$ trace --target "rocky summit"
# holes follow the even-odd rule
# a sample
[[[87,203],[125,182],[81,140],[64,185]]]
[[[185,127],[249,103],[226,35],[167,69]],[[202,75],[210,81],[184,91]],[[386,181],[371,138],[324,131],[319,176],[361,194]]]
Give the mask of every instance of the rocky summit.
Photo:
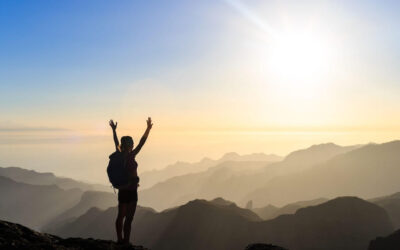
[[[385,237],[379,237],[374,240],[371,241],[369,246],[368,250],[399,250],[400,248],[400,230],[398,230],[393,233]]]
[[[247,246],[245,250],[287,250],[287,249],[277,246],[269,244],[255,243],[257,244],[251,244]]]
[[[0,249],[4,249],[11,250],[15,249],[38,250],[149,250],[149,249],[141,246],[125,245],[119,245],[112,241],[106,240],[99,240],[90,238],[86,239],[80,238],[68,238],[64,239],[50,234],[40,233],[18,224],[0,220]],[[286,250],[286,249],[276,246],[268,244],[252,244],[247,246],[245,250]]]
[[[98,240],[94,239],[70,238],[65,239],[49,234],[40,233],[18,224],[0,220],[0,249],[18,249],[41,250],[51,250],[55,249],[60,250],[90,250],[94,249],[103,250],[150,250],[141,246],[123,245],[117,245],[114,241]]]

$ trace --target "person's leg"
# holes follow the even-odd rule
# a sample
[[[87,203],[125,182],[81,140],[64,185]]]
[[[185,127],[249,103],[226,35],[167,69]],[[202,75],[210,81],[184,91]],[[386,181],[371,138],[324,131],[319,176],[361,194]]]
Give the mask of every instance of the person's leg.
[[[122,230],[123,220],[127,213],[128,203],[120,203],[119,201],[118,208],[118,213],[117,218],[115,223],[117,235],[117,242],[121,242],[123,241],[122,234]]]
[[[133,201],[129,203],[127,210],[126,217],[124,223],[124,241],[125,243],[129,243],[130,242],[131,226],[134,216],[136,210],[137,202],[138,201]]]

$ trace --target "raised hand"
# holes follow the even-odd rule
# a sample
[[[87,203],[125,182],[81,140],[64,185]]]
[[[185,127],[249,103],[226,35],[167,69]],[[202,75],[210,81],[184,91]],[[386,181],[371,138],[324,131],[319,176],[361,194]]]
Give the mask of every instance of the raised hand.
[[[113,123],[115,122],[111,119],[109,122],[110,127],[114,130],[116,130],[118,122]]]
[[[147,121],[146,119],[147,124],[147,128],[150,129],[152,128],[153,124],[151,118],[152,117],[148,117]]]

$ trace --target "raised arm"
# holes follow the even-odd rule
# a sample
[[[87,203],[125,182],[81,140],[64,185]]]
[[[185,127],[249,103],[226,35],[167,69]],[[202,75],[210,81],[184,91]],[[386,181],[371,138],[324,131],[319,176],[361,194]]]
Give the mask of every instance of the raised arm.
[[[117,121],[115,124],[113,120],[109,120],[111,121],[109,122],[111,129],[112,127],[113,134],[113,138],[117,152],[119,150],[118,148],[119,144],[119,140],[116,133],[117,123],[118,125]]]
[[[150,131],[153,125],[152,121],[150,117],[149,116],[146,122],[147,122],[147,128],[145,132],[139,142],[139,143],[133,151],[134,156],[135,155],[138,154],[145,143],[149,134]]]

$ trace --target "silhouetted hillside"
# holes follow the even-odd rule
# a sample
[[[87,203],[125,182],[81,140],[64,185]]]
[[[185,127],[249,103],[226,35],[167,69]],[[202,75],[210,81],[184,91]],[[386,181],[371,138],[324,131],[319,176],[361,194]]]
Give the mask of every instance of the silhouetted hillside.
[[[176,163],[159,170],[146,171],[140,174],[141,180],[141,188],[148,188],[158,183],[158,182],[162,182],[168,179],[176,176],[180,176],[193,173],[197,173],[208,170],[208,168],[217,166],[217,165],[227,161],[241,161],[274,162],[281,161],[282,157],[273,154],[267,155],[262,153],[245,155],[240,155],[234,152],[225,154],[222,158],[217,160],[213,160],[209,158],[205,158],[200,161],[195,163],[181,162]]]
[[[345,197],[335,199],[319,205],[300,209],[294,215],[284,215],[270,221],[261,221],[255,214],[248,210],[240,208],[229,202],[197,200],[192,201],[182,206],[158,213],[149,209],[138,208],[138,212],[134,220],[134,239],[137,244],[145,245],[154,250],[181,250],[194,249],[223,250],[227,249],[234,250],[244,249],[248,244],[256,242],[270,243],[295,250],[316,249],[336,250],[337,249],[350,250],[366,249],[370,240],[378,236],[388,234],[393,230],[387,214],[382,208],[376,205],[354,197]],[[111,239],[115,238],[113,225],[116,213],[116,208],[111,208],[104,211],[92,209],[74,221],[59,229],[58,234],[66,236],[92,237],[96,238]]]
[[[82,215],[77,218],[67,222],[63,225],[57,225],[52,229],[52,233],[62,237],[73,237],[94,238],[110,240],[115,240],[115,231],[114,224],[117,213],[117,207],[111,207],[105,210],[101,210],[97,208],[92,208]],[[133,232],[136,238],[136,236],[143,232],[153,234],[149,232],[152,226],[157,227],[157,224],[150,224],[151,221],[155,221],[153,216],[157,214],[153,209],[138,206],[135,213]]]
[[[64,190],[55,185],[35,185],[20,183],[5,177],[0,176],[0,217],[3,219],[23,224],[32,228],[37,229],[46,224],[56,216],[63,212],[77,203],[82,195],[82,191],[79,189]]]
[[[125,246],[121,247],[110,241],[75,238],[63,239],[59,237],[52,235],[39,233],[20,225],[0,220],[0,249],[15,250],[19,249],[40,250],[46,249],[75,250],[94,250],[92,249],[103,250],[117,249],[126,250],[147,250],[149,249],[139,246]]]
[[[220,197],[216,198],[215,199],[210,201],[212,203],[218,205],[228,206],[233,204],[235,203],[224,199]]]
[[[112,241],[100,240],[93,239],[71,238],[64,239],[54,235],[36,232],[28,228],[18,224],[0,220],[0,248],[10,250],[24,249],[37,250],[49,249],[60,250],[91,250],[95,249],[100,250],[149,250],[146,248],[141,246],[125,245],[119,245]],[[243,250],[286,250],[283,248],[268,244],[251,244]]]
[[[400,248],[400,230],[398,230],[388,236],[384,237],[379,237],[374,240],[371,241],[369,246],[368,250],[399,250]]]
[[[64,224],[71,221],[77,217],[82,215],[91,208],[95,207],[101,209],[106,209],[113,206],[117,203],[117,195],[113,193],[92,191],[88,191],[83,193],[81,198],[79,202],[59,215],[41,230],[51,233],[53,232],[53,228],[57,228],[57,225]]]
[[[313,199],[317,197],[333,197],[343,195],[354,195],[366,198],[375,197],[400,190],[400,157],[400,140],[383,144],[371,144],[348,152],[337,156],[325,163],[319,164],[308,170],[298,173],[274,178],[262,187],[246,196],[243,201],[253,200],[254,206],[260,206],[272,203],[278,205],[287,203],[300,199],[304,200]]]
[[[152,249],[223,249],[230,249],[225,247],[226,243],[231,237],[231,233],[236,232],[237,228],[243,228],[249,221],[258,221],[261,219],[249,210],[239,208],[234,204],[227,202],[222,203],[228,205],[221,205],[221,199],[209,202],[202,200],[196,200],[178,208],[170,209],[160,213],[156,213],[148,209],[138,208],[133,227],[134,238],[138,244],[146,245]],[[68,236],[93,237],[107,239],[113,239],[115,232],[112,226],[116,213],[116,207],[102,212],[97,209],[92,209],[72,223],[59,230],[58,235]],[[244,249],[248,242],[243,242],[240,249]],[[108,235],[98,231],[107,231]],[[236,242],[241,239],[235,239]]]
[[[361,146],[358,145],[350,146],[340,146],[333,143],[322,144],[314,145],[308,148],[295,151],[289,154],[283,161],[278,163],[280,166],[281,174],[286,174],[295,172],[299,172],[310,168],[314,166],[325,162],[335,157],[335,156],[349,152]]]
[[[112,189],[105,185],[94,184],[90,184],[75,180],[70,178],[58,177],[51,173],[42,173],[17,167],[10,167],[4,168],[0,167],[0,175],[11,179],[18,182],[23,183],[35,185],[56,185],[61,188],[67,190],[67,189],[78,188],[84,191],[89,190],[94,190],[101,191],[112,192]]]
[[[372,202],[380,206],[385,209],[389,216],[395,228],[400,228],[400,192],[399,192],[392,195],[380,197],[379,198],[371,199],[371,203]]]
[[[280,208],[272,205],[268,205],[263,207],[250,209],[255,213],[261,218],[264,220],[268,220],[273,218],[277,216],[274,216],[277,214],[282,215],[278,212]]]
[[[276,207],[272,205],[269,205],[265,207],[252,209],[253,212],[260,216],[263,220],[267,220],[272,219],[284,214],[293,214],[299,209],[305,207],[317,205],[318,205],[329,200],[324,198],[318,198],[320,199],[316,199],[308,201],[302,201],[291,203],[280,208]]]
[[[255,242],[270,242],[291,249],[323,249],[327,250],[334,249],[348,250],[367,249],[370,240],[378,235],[384,235],[391,231],[393,227],[390,222],[389,217],[383,209],[376,205],[355,197],[341,197],[329,201],[319,205],[300,209],[293,215],[282,215],[275,219],[263,222],[257,224],[254,230],[255,238]]]
[[[398,192],[388,195],[381,196],[372,198],[367,201],[369,201],[374,203],[377,202],[388,199],[400,199],[400,192]]]

